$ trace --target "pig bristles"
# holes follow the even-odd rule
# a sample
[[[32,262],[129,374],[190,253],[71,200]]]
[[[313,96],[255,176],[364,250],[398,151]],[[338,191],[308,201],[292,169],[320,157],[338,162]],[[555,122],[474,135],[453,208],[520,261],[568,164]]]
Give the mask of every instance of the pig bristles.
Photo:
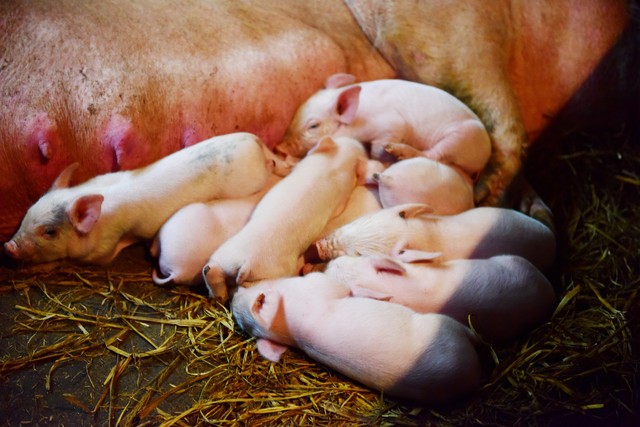
[[[487,372],[486,385],[469,397],[440,408],[423,407],[386,398],[335,373],[295,351],[288,351],[280,363],[266,362],[255,349],[255,340],[240,332],[228,310],[205,297],[206,291],[180,287],[160,288],[153,285],[148,266],[126,268],[130,256],[125,250],[123,265],[109,267],[60,268],[53,273],[32,274],[0,267],[0,294],[4,319],[0,363],[0,387],[10,390],[18,383],[36,384],[25,393],[4,393],[4,408],[32,408],[35,393],[41,406],[75,409],[73,424],[133,426],[259,425],[408,425],[545,425],[558,414],[579,417],[592,414],[618,425],[636,425],[612,420],[609,416],[630,420],[639,395],[640,361],[631,348],[640,333],[639,252],[635,249],[640,238],[640,204],[625,201],[640,188],[640,181],[634,171],[640,170],[640,156],[609,157],[580,149],[560,161],[567,165],[569,186],[550,199],[559,218],[564,218],[565,248],[560,259],[562,271],[553,276],[560,302],[549,321],[527,335],[500,347],[482,347]],[[540,169],[551,182],[545,188],[556,188],[557,176],[546,166]],[[596,172],[602,177],[598,191],[592,191],[592,181],[583,177]],[[52,412],[61,425],[61,418],[69,410]],[[44,419],[35,412],[31,422]]]

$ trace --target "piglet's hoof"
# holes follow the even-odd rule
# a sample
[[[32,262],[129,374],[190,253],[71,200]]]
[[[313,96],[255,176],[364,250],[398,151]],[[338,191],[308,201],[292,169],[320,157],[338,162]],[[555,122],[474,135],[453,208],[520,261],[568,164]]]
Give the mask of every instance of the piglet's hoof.
[[[422,156],[423,154],[420,150],[403,143],[389,143],[384,147],[384,151],[398,160],[402,160]]]
[[[524,187],[518,208],[518,210],[539,221],[548,227],[555,235],[555,230],[553,214],[551,210],[544,202],[541,198],[529,184],[525,182]]]
[[[477,206],[507,207],[514,206],[508,202],[508,198],[506,196],[506,190],[504,184],[498,175],[493,175],[489,176],[482,176],[474,188],[474,198]]]

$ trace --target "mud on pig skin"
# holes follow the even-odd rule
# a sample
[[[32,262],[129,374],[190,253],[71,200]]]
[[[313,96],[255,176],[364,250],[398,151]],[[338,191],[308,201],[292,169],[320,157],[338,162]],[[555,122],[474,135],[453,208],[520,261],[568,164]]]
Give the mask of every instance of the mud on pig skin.
[[[480,384],[481,368],[476,348],[477,338],[471,330],[449,317],[439,314],[420,314],[400,305],[367,298],[351,297],[347,288],[321,273],[312,273],[307,276],[263,281],[250,288],[239,288],[233,298],[231,305],[232,312],[240,327],[258,338],[257,347],[262,355],[276,363],[288,346],[295,346],[312,358],[351,378],[391,396],[408,399],[427,404],[444,403],[460,397],[476,388]]]
[[[577,90],[612,45],[627,23],[627,5],[623,0],[503,1],[458,0],[445,4],[434,1],[317,0],[309,3],[296,0],[198,0],[190,2],[141,0],[73,1],[16,0],[0,2],[0,168],[5,176],[0,181],[0,242],[12,236],[29,206],[43,194],[66,165],[82,160],[78,183],[96,174],[145,165],[180,148],[214,135],[238,131],[257,133],[272,147],[280,140],[298,106],[321,87],[328,75],[341,72],[355,75],[358,81],[401,77],[446,89],[472,106],[487,126],[497,147],[480,187],[489,190],[495,202],[519,167],[522,145],[536,137]],[[596,80],[594,94],[575,102],[571,127],[583,126],[595,103],[604,112],[614,104],[627,114],[630,110],[610,96],[613,84],[626,99],[635,100],[626,88],[628,79]],[[625,70],[625,54],[607,56],[611,70]],[[633,34],[615,48],[637,53],[638,47]]]
[[[329,221],[344,210],[354,189],[359,184],[364,183],[367,165],[367,157],[364,149],[358,141],[345,137],[333,139],[328,137],[321,140],[293,169],[290,174],[271,189],[256,206],[249,221],[240,231],[225,242],[215,251],[203,269],[206,284],[211,296],[225,302],[228,296],[227,282],[231,280],[233,286],[261,280],[294,275],[300,271],[304,262],[302,255],[320,235]]]
[[[221,244],[239,231],[247,222],[254,208],[267,191],[275,185],[281,178],[273,173],[265,186],[259,191],[247,197],[216,200],[205,203],[196,203],[185,206],[172,215],[163,225],[155,238],[151,247],[151,255],[158,258],[158,266],[152,273],[153,281],[160,286],[169,283],[184,285],[196,285],[202,283],[202,268],[211,255]]]
[[[48,188],[64,167],[76,161],[82,162],[74,180],[78,183],[98,174],[143,166],[184,147],[213,136],[239,131],[257,133],[271,148],[281,138],[297,106],[320,87],[327,76],[339,71],[350,72],[364,80],[394,76],[394,72],[367,41],[342,0],[324,0],[320,2],[279,1],[197,0],[192,2],[143,0],[133,3],[121,0],[99,1],[20,1],[0,2],[0,167],[4,176],[0,183],[0,241],[6,241],[16,230],[25,212]]]
[[[433,215],[430,207],[423,204],[407,204],[385,209],[362,217],[336,230],[324,238],[316,241],[316,248],[321,259],[328,260],[344,255],[367,255],[376,253],[386,255],[415,250],[440,253],[442,260],[478,258],[489,258],[496,255],[517,255],[526,259],[543,271],[549,268],[554,261],[556,245],[554,233],[542,223],[514,210],[502,208],[482,207],[471,209],[455,215]]]
[[[153,238],[166,220],[179,209],[187,204],[221,198],[246,196],[262,189],[266,183],[274,167],[273,160],[265,157],[265,146],[257,136],[247,133],[236,133],[211,138],[201,143],[176,152],[145,167],[129,171],[121,171],[100,175],[76,186],[67,186],[77,163],[65,169],[49,191],[30,207],[14,237],[4,245],[6,252],[17,260],[38,263],[68,259],[76,262],[107,264],[125,247],[137,241]]]
[[[538,269],[523,258],[511,255],[502,255],[484,259],[471,259],[440,261],[438,254],[425,253],[399,259],[378,255],[354,257],[349,256],[339,257],[328,263],[324,273],[349,287],[354,296],[369,297],[403,305],[419,313],[436,312],[450,316],[465,325],[470,322],[485,341],[504,341],[512,339],[545,321],[550,315],[556,300],[552,285]]]

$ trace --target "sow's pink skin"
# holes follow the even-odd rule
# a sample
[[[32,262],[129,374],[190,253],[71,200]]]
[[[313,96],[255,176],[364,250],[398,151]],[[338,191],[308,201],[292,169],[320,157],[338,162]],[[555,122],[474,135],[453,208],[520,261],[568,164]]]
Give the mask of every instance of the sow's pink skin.
[[[202,271],[211,296],[223,301],[227,299],[226,279],[234,280],[237,285],[258,280],[290,276],[298,273],[303,264],[302,255],[318,238],[330,219],[341,213],[356,185],[363,182],[367,164],[366,154],[361,144],[353,139],[343,137],[335,140],[328,138],[323,139],[293,169],[290,174],[271,189],[257,205],[249,221],[239,232],[224,243],[213,254]]]
[[[614,55],[605,56],[627,25],[629,2],[623,0],[507,1],[456,1],[318,0],[248,0],[184,1],[128,0],[57,2],[42,0],[15,0],[0,2],[0,239],[4,243],[16,231],[28,208],[44,193],[66,165],[82,161],[76,177],[80,182],[99,174],[144,166],[174,151],[212,136],[244,130],[259,135],[271,148],[280,141],[298,107],[321,88],[328,75],[350,72],[359,82],[398,77],[444,88],[473,107],[491,133],[493,145],[491,160],[476,188],[478,199],[493,205],[503,200],[507,186],[519,170],[523,153],[574,94],[604,57],[611,76],[625,69],[623,51],[638,52],[634,34],[621,40]],[[597,102],[581,90],[579,101],[571,105],[575,120],[570,127],[583,127],[594,110],[584,105],[598,105],[609,111],[603,101],[618,102],[619,97],[602,96]],[[610,94],[612,81],[623,94],[630,79],[591,81],[595,94]]]
[[[517,255],[526,259],[543,271],[550,267],[555,257],[555,237],[552,231],[540,222],[514,210],[501,208],[479,207],[454,215],[439,216],[431,214],[432,210],[429,206],[422,204],[407,204],[385,209],[362,217],[336,230],[324,238],[316,241],[316,248],[321,259],[328,260],[344,255],[365,255],[375,253],[388,255],[399,249],[409,252],[413,250],[441,253],[442,260],[491,258],[496,255]]]
[[[423,157],[418,157],[400,161],[391,165],[384,171],[373,174],[373,180],[377,183],[379,196],[381,203],[384,208],[410,203],[421,203],[429,205],[433,210],[433,214],[447,215],[456,214],[474,207],[473,188],[471,180],[463,174],[448,165]]]
[[[82,163],[75,177],[81,182],[100,174],[143,167],[175,151],[213,136],[242,131],[257,134],[271,148],[281,139],[298,105],[321,87],[327,76],[340,71],[351,72],[363,80],[392,77],[396,74],[367,40],[343,0],[324,0],[307,4],[296,0],[250,0],[239,3],[235,0],[196,0],[192,2],[140,0],[134,4],[126,0],[51,3],[45,0],[19,0],[0,3],[0,172],[0,242],[6,242],[15,232],[29,207],[44,193],[67,164]]]
[[[481,376],[481,367],[475,347],[477,339],[470,329],[449,317],[439,314],[420,314],[400,305],[368,298],[351,297],[346,287],[321,273],[312,273],[306,276],[262,281],[249,288],[239,288],[232,299],[231,310],[240,327],[258,338],[257,349],[266,358],[276,363],[288,346],[298,347],[310,357],[351,378],[391,396],[409,399],[427,404],[444,403],[460,397],[478,387]]]
[[[553,287],[542,273],[534,266],[523,258],[511,255],[496,256],[486,259],[468,259],[440,261],[438,253],[400,254],[396,259],[381,255],[355,257],[343,256],[329,262],[323,273],[349,287],[353,296],[368,297],[400,304],[420,313],[440,313],[450,316],[465,325],[471,323],[476,331],[487,341],[504,341],[512,339],[545,321],[549,317],[556,301]]]
[[[78,262],[104,264],[108,263],[125,247],[137,241],[153,238],[165,221],[180,208],[190,203],[212,200],[216,198],[241,197],[254,193],[264,187],[274,167],[274,159],[264,155],[268,150],[257,136],[246,133],[237,133],[212,138],[168,156],[146,167],[130,171],[121,171],[98,176],[77,186],[67,186],[77,165],[67,168],[48,191],[29,209],[14,237],[4,245],[6,252],[15,259],[33,263],[40,263],[66,259]]]
[[[277,146],[277,150],[293,156],[301,156],[322,136],[348,136],[371,145],[371,156],[376,159],[385,159],[385,149],[400,158],[423,156],[457,167],[473,178],[483,169],[491,154],[490,138],[480,119],[463,103],[443,90],[430,86],[402,80],[381,80],[352,84],[356,77],[349,75],[337,74],[328,78],[324,89],[315,94],[298,109],[283,141]]]
[[[163,225],[155,238],[151,248],[151,255],[158,258],[158,266],[152,273],[153,281],[160,286],[169,283],[184,285],[194,285],[202,283],[202,269],[211,255],[221,244],[239,231],[247,222],[254,208],[267,191],[281,179],[276,175],[272,175],[263,189],[249,196],[238,198],[215,200],[205,203],[196,203],[187,205],[176,212]]]

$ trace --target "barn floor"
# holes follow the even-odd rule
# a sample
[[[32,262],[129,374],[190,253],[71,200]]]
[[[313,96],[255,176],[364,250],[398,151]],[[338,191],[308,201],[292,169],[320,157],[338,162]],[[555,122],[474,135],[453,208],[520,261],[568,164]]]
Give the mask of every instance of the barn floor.
[[[200,290],[155,287],[150,279],[151,263],[142,244],[125,250],[110,268],[61,266],[49,272],[25,271],[3,259],[0,273],[0,424],[9,426],[172,425],[252,425],[260,423],[283,425],[566,425],[639,425],[640,309],[640,154],[623,143],[583,136],[551,153],[532,158],[527,174],[555,212],[560,254],[552,278],[559,295],[559,306],[550,321],[512,343],[499,347],[485,347],[486,385],[470,397],[445,407],[428,408],[388,399],[334,373],[292,350],[279,365],[268,363],[255,352],[254,342],[236,328],[227,310],[208,301]]]

